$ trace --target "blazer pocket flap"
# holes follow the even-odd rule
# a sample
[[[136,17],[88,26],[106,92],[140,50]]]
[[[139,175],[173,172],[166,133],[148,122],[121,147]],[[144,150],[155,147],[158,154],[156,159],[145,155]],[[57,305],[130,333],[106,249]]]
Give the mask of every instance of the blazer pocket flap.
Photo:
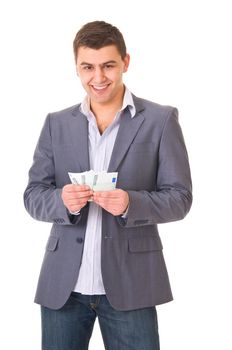
[[[59,241],[58,237],[50,236],[49,238],[46,246],[46,250],[51,251],[55,251],[57,247],[58,243],[58,239]]]
[[[129,239],[129,251],[132,252],[141,252],[158,251],[163,249],[163,247],[161,241],[159,237],[148,237],[146,238],[135,238]]]

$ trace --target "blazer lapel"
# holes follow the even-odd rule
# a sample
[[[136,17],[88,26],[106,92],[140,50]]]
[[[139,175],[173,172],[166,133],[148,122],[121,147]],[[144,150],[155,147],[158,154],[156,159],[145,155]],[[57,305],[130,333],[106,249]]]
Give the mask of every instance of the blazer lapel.
[[[139,113],[142,109],[138,110],[136,107],[136,111],[138,111],[132,119],[130,113],[129,108],[126,108],[121,118],[120,126],[118,132],[115,142],[108,170],[110,172],[116,171],[128,150],[144,120],[143,114]]]
[[[77,159],[79,163],[80,167],[83,172],[86,171],[90,170],[89,155],[88,134],[88,123],[87,119],[79,110],[79,104],[73,111],[72,113],[73,117],[72,123],[70,124],[70,128],[71,140],[73,145],[73,149],[77,152]]]
[[[132,118],[128,107],[125,109],[122,116],[117,136],[115,142],[108,170],[109,172],[116,171],[128,150],[144,120],[144,118],[141,112],[145,107],[140,103],[140,99],[133,95],[132,94],[136,110],[136,115]],[[74,149],[79,153],[77,158],[82,172],[90,170],[89,154],[88,135],[88,123],[87,119],[79,110],[79,104],[73,111],[72,113],[74,121],[70,125],[70,134]]]

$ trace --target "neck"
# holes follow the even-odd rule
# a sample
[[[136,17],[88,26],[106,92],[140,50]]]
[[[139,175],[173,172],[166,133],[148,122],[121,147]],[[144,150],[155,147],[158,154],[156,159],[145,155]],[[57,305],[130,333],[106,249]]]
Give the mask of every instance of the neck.
[[[119,108],[109,108],[98,110],[97,112],[93,111],[97,124],[99,130],[101,134],[102,134],[113,121],[117,112],[120,110],[120,106]]]
[[[90,101],[90,107],[96,119],[98,127],[100,132],[103,133],[106,128],[111,124],[117,112],[121,109],[123,101],[124,92],[124,88],[122,92],[122,93],[113,100],[115,101],[108,103],[95,103],[94,101]]]

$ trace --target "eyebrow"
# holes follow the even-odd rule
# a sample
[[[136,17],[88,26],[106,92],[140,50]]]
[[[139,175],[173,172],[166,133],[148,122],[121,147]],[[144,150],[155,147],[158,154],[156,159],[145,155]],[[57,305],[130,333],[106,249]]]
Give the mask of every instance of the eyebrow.
[[[113,60],[112,60],[105,62],[99,65],[103,66],[109,64],[116,64],[117,62]],[[81,62],[80,66],[81,64],[81,66],[88,65],[93,66],[94,64],[86,62]]]

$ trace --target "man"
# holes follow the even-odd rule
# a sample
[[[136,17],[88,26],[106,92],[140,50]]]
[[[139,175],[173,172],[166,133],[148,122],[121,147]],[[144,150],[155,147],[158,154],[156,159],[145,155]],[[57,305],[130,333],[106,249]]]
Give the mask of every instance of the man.
[[[122,77],[129,67],[129,59],[123,37],[117,28],[101,20],[85,24],[77,34],[74,41],[74,50],[77,73],[87,94],[82,103],[56,113],[48,114],[34,154],[34,161],[29,173],[29,182],[24,195],[26,210],[36,219],[53,223],[42,266],[35,301],[41,305],[42,315],[42,350],[87,350],[96,316],[98,317],[105,347],[109,350],[159,350],[159,338],[155,305],[173,300],[162,251],[162,245],[156,225],[185,218],[191,206],[191,180],[187,154],[181,130],[177,118],[177,109],[167,106],[163,106],[136,97],[124,86]],[[93,192],[87,185],[71,184],[67,172],[82,172],[90,170],[99,171],[118,172],[117,189],[110,191]]]

